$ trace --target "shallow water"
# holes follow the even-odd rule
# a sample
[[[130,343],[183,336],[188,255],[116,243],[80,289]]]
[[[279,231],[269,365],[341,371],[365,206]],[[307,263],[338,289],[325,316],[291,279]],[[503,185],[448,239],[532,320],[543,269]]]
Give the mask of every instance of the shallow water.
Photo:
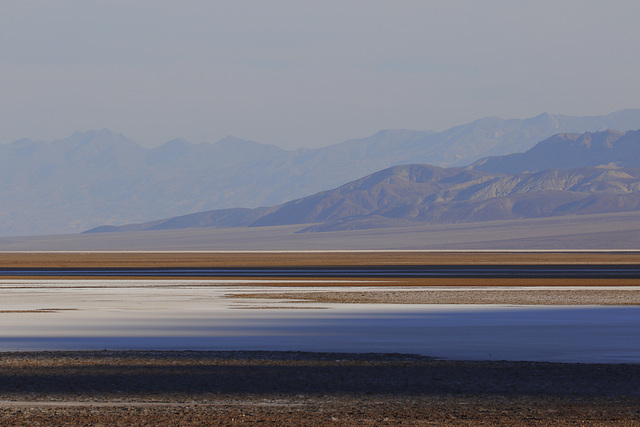
[[[145,349],[180,350],[273,350],[418,353],[429,356],[456,359],[558,361],[573,362],[640,363],[640,307],[456,305],[332,304],[267,300],[229,300],[224,295],[257,290],[249,285],[258,281],[206,281],[64,280],[1,280],[0,285],[0,351],[48,350]],[[317,291],[323,289],[268,287],[269,281],[261,281],[260,292],[303,290]],[[328,286],[336,282],[326,281]]]

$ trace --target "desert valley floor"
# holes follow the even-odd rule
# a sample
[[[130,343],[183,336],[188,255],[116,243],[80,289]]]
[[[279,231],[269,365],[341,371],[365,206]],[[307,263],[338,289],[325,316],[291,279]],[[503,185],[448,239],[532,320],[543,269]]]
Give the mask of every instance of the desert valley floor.
[[[149,423],[172,425],[220,425],[278,423],[286,425],[437,425],[441,424],[580,425],[631,425],[640,422],[640,346],[635,338],[640,335],[640,277],[611,278],[531,277],[480,278],[352,278],[197,277],[189,278],[119,277],[4,277],[0,278],[0,314],[4,327],[0,339],[0,420],[3,425],[77,425]],[[147,252],[1,253],[2,268],[152,268],[251,267],[421,266],[562,266],[601,265],[616,269],[640,265],[640,255],[635,252],[394,252]]]

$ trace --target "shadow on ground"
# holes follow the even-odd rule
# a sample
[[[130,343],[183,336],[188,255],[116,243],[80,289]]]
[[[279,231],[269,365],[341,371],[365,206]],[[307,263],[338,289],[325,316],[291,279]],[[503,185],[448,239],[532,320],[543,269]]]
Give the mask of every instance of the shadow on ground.
[[[7,353],[0,355],[0,395],[16,398],[35,395],[103,395],[107,394],[146,395],[187,395],[194,396],[247,394],[252,395],[347,394],[411,396],[448,395],[569,396],[640,397],[640,364],[578,364],[515,362],[472,362],[435,360],[419,356],[392,354],[362,354],[270,352],[55,352],[51,353]]]

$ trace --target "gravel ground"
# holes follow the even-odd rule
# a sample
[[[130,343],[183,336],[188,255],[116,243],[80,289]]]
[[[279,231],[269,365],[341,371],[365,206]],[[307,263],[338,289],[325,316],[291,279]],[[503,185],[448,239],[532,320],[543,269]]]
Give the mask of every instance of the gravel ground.
[[[0,353],[0,425],[227,425],[250,424],[309,425],[527,425],[640,425],[640,365],[446,361],[413,355],[276,352],[108,352]]]
[[[506,287],[495,289],[470,288],[453,290],[423,287],[407,290],[372,289],[345,291],[338,288],[322,291],[314,291],[310,289],[302,291],[256,292],[248,292],[240,294],[231,294],[226,297],[236,299],[250,299],[283,300],[287,302],[302,301],[318,303],[415,304],[496,304],[519,305],[640,305],[640,287],[621,289],[590,289],[586,288],[564,289],[510,289]]]

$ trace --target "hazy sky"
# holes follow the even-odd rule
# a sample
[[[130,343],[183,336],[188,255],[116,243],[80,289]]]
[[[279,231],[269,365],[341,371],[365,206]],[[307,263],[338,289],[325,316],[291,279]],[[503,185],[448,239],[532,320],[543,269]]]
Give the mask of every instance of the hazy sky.
[[[372,134],[382,128],[443,129],[487,116],[528,117],[544,112],[574,115],[599,115],[625,108],[640,108],[640,2],[636,0],[597,1],[589,0],[442,0],[351,0],[313,2],[296,0],[4,0],[0,13],[0,143],[25,137],[48,140],[65,137],[77,130],[111,128],[149,147],[179,136],[195,142],[218,140],[228,134],[288,148],[322,146]]]

